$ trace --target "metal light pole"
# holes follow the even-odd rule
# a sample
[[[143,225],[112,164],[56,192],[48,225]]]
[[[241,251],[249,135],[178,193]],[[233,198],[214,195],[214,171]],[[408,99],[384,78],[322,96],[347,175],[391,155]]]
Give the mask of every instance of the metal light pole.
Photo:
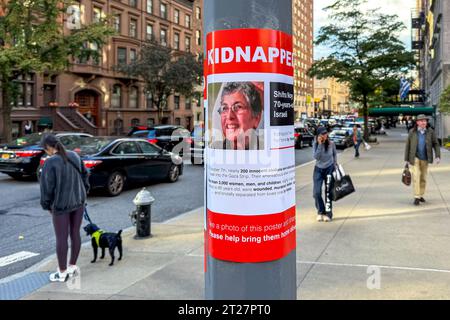
[[[218,252],[207,243],[213,243],[208,237],[211,226],[209,209],[212,201],[208,195],[211,191],[208,186],[208,179],[210,167],[208,163],[205,167],[206,184],[205,227],[205,297],[209,300],[234,299],[251,300],[293,300],[297,298],[296,272],[296,251],[295,247],[280,258],[269,261],[265,260],[257,263],[218,259],[212,256],[213,251]],[[267,31],[282,32],[286,37],[290,37],[292,48],[292,0],[206,0],[204,4],[205,17],[204,22],[205,36],[218,31],[242,29],[242,35],[246,33],[245,29],[260,29],[262,36]],[[223,52],[216,49],[219,41],[230,41],[224,37],[217,41],[214,37],[209,52],[205,44],[205,58],[208,63],[218,63],[218,54]],[[242,211],[251,210],[250,205],[241,199],[231,200],[242,206]],[[266,80],[264,90],[273,93],[273,82]],[[242,42],[241,59],[246,59],[247,55],[246,49],[249,45]],[[262,43],[268,42],[260,37],[252,38],[252,49],[258,41]],[[240,80],[238,72],[245,72],[245,65],[243,71],[236,71],[237,78],[228,81],[255,81],[259,79]],[[293,130],[294,110],[292,99],[292,128]],[[295,219],[295,190],[293,202],[294,219]],[[283,150],[283,155],[291,156],[290,151]],[[266,101],[264,108],[269,108],[270,103]],[[229,58],[230,51],[226,51],[225,57]],[[256,257],[257,252],[247,252]],[[265,62],[261,55],[259,51],[261,62]],[[270,115],[270,112],[265,112],[266,118]],[[235,251],[228,249],[232,256]],[[283,42],[275,39],[273,43]],[[281,53],[277,58],[282,61]],[[293,79],[293,75],[284,74]],[[282,202],[281,198],[273,200]],[[286,88],[283,82],[281,88]],[[209,109],[207,105],[205,115]],[[230,242],[230,248],[234,245]],[[259,247],[254,245],[257,251]],[[267,136],[266,141],[271,139]],[[209,76],[205,72],[205,77]]]

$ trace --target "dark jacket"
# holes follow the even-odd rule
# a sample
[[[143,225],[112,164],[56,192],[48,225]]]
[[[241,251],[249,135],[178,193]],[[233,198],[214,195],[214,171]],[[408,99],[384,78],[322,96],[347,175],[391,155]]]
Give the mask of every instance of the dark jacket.
[[[434,148],[436,158],[441,158],[440,147],[436,135],[433,129],[429,128],[426,131],[426,148],[428,161],[431,165],[434,161],[433,154],[433,150]],[[418,142],[417,129],[412,129],[409,134],[406,145],[405,152],[405,161],[411,163],[409,164],[414,165],[417,152]]]
[[[72,165],[68,162],[64,162],[63,158],[57,154],[47,159],[44,164],[40,180],[41,196],[41,205],[44,210],[48,210],[57,215],[71,212],[80,208],[85,205],[87,193],[89,190],[88,173],[83,163],[77,154],[71,151],[67,151],[67,155],[69,159],[74,165]]]

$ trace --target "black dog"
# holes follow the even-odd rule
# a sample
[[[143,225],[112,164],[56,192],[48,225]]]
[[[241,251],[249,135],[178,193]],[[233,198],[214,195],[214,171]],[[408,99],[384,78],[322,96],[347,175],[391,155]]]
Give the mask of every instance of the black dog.
[[[93,248],[94,254],[94,258],[90,263],[95,263],[97,259],[97,255],[98,247],[102,248],[102,254],[100,259],[103,259],[105,255],[105,249],[108,248],[111,256],[111,262],[108,266],[113,266],[115,260],[114,253],[115,248],[117,247],[120,255],[118,259],[120,261],[122,258],[122,241],[121,237],[122,229],[117,233],[107,233],[100,229],[97,225],[93,224],[87,224],[83,229],[88,233],[86,234],[91,236],[91,243]]]

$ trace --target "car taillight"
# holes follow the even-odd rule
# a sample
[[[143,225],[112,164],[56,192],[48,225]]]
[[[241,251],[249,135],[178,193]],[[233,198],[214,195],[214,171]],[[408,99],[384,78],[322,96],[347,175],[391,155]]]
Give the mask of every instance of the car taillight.
[[[84,160],[83,162],[86,168],[90,169],[93,168],[102,163],[102,161],[98,160]]]
[[[30,150],[28,151],[16,151],[15,153],[16,157],[21,158],[25,158],[32,157],[34,156],[42,153],[42,151],[34,150]]]
[[[40,161],[40,165],[42,168],[44,164],[47,159],[48,158],[41,158]]]
[[[300,137],[300,134],[299,133],[295,133],[294,136],[296,138]]]
[[[148,141],[153,144],[156,144],[158,141],[158,139],[149,139]]]

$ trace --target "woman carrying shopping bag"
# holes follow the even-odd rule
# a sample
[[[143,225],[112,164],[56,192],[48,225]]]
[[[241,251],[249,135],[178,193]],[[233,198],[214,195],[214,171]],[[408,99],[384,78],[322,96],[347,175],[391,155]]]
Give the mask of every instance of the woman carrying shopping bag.
[[[356,124],[353,129],[353,131],[352,135],[355,151],[355,158],[359,158],[360,156],[359,150],[360,146],[363,141],[361,132],[360,131],[357,126]]]
[[[317,135],[313,147],[313,155],[316,162],[314,170],[313,179],[314,184],[313,193],[318,214],[317,219],[318,222],[331,222],[333,218],[332,207],[333,173],[337,163],[337,153],[335,144],[329,139],[327,129],[323,127],[317,128]],[[322,196],[324,183],[325,185],[325,190],[326,204],[325,204]]]

